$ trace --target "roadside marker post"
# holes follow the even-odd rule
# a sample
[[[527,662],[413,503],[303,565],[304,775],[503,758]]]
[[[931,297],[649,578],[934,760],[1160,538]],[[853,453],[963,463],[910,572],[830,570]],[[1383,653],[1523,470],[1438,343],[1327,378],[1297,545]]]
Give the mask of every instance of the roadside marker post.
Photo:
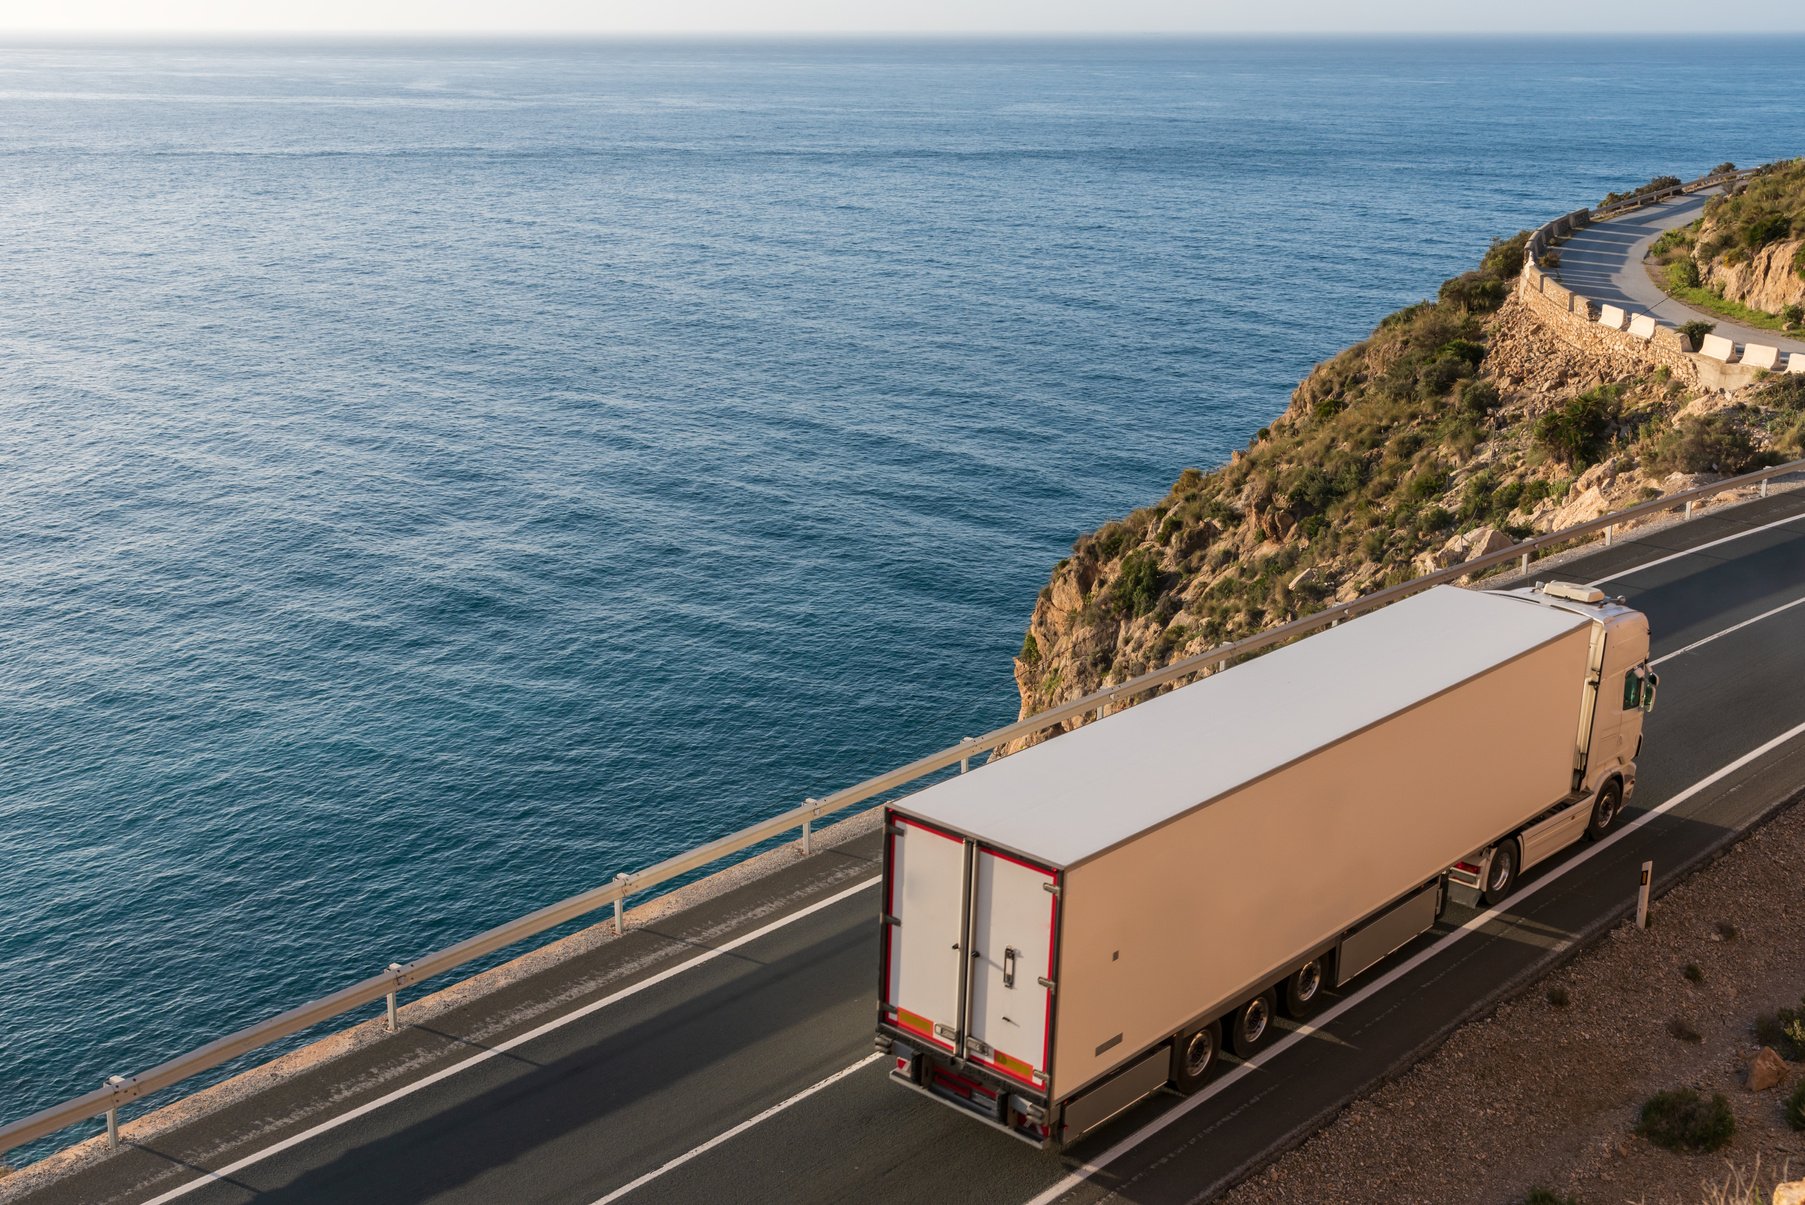
[[[392,987],[386,997],[386,1017],[385,1022],[386,1030],[391,1033],[397,1032],[398,1027],[397,1020],[398,1003],[397,1003],[398,989]],[[400,963],[390,963],[387,969],[392,974],[398,973],[403,969]]]
[[[108,1144],[109,1148],[116,1149],[120,1146],[118,1119],[118,1109],[116,1105],[106,1111],[106,1121]],[[105,1081],[107,1086],[116,1088],[126,1083],[125,1077],[118,1075],[112,1075]]]
[[[628,872],[619,872],[615,877],[615,882],[620,885],[620,891],[614,902],[614,923],[615,933],[617,937],[624,935],[624,902],[626,881],[632,877]]]
[[[1652,861],[1646,861],[1642,864],[1636,914],[1636,924],[1639,929],[1646,929],[1652,876]]]

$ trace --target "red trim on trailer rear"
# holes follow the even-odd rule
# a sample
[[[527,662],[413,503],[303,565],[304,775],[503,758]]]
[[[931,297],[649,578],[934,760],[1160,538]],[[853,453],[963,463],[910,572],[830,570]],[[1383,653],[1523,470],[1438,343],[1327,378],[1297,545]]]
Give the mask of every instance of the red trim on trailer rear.
[[[1003,852],[991,846],[980,844],[982,852],[1010,863],[1048,876],[1056,881],[1058,872],[1048,867],[1027,861]]]
[[[891,810],[886,807],[884,815],[886,824],[883,862],[884,894],[883,917],[894,916],[894,832],[890,831],[889,823],[896,818]],[[881,921],[882,941],[880,972],[880,1005],[889,1008],[892,1004],[889,979],[892,956],[892,925]]]
[[[898,823],[914,827],[952,841],[963,844],[965,838],[908,816],[897,813],[892,813]]]
[[[1057,948],[1057,930],[1060,896],[1055,893],[1049,893],[1051,898],[1049,921],[1049,949],[1047,963],[1049,981],[1056,983],[1058,978],[1055,963]],[[1050,987],[1046,992],[1045,1020],[1043,1030],[1043,1054],[1040,1066],[1049,1081],[1046,1086],[1050,1087],[1053,992]],[[1051,875],[1055,886],[1059,886],[1059,876],[1056,872]]]

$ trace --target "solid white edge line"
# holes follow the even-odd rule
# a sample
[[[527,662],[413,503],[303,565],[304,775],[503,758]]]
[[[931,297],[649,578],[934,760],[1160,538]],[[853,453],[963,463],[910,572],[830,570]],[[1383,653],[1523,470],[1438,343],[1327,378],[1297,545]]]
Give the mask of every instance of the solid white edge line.
[[[219,1168],[205,1172],[203,1176],[146,1201],[143,1205],[161,1205],[221,1180],[264,1159],[298,1145],[536,1039],[750,943],[878,884],[880,876],[874,876],[683,962],[655,974],[373,1100]]]
[[[1712,548],[1784,525],[1805,519],[1805,512],[1757,527],[1751,528],[1673,553],[1663,557],[1612,573],[1587,583],[1590,586],[1597,586]]]
[[[804,1089],[651,1171],[598,1199],[593,1205],[609,1205],[648,1183],[739,1135],[883,1057],[883,1052],[875,1052]]]
[[[1720,638],[1805,603],[1805,595],[1799,598],[1698,640],[1681,648],[1650,661],[1649,666],[1657,666],[1676,657],[1695,650]]]
[[[1086,1182],[1111,1163],[1162,1131],[1220,1092],[1315,1033],[1346,1012],[1407,975],[1505,912],[1501,905],[1485,911],[1348,997],[1216,1080],[1202,1090],[1068,1174],[1032,1199],[1026,1205],[1047,1205]],[[1630,833],[1805,732],[1805,723],[1801,723],[1691,785],[1515,892],[1509,902],[1513,907],[1569,874]],[[1577,939],[1570,938],[1551,948],[1560,951]]]

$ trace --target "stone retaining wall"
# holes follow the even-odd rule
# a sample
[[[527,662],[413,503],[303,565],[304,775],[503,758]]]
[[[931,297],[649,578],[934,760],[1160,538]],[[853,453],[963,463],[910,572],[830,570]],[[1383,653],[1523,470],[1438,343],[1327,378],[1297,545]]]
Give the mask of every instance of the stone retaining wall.
[[[1518,284],[1518,294],[1553,336],[1584,353],[1631,374],[1664,367],[1684,383],[1703,389],[1736,389],[1753,381],[1758,371],[1754,365],[1724,362],[1697,355],[1686,336],[1639,313],[1615,313],[1618,324],[1601,323],[1601,305],[1568,289],[1541,267],[1539,261],[1563,238],[1603,217],[1609,217],[1671,196],[1728,183],[1749,173],[1739,172],[1703,178],[1596,212],[1583,208],[1548,222],[1533,232],[1525,249],[1525,263]]]

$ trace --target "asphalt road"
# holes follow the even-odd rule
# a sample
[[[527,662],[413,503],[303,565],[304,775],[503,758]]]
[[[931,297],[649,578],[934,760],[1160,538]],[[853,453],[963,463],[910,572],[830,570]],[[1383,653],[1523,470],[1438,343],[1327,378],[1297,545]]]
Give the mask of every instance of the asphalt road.
[[[598,952],[588,963],[519,987],[517,995],[388,1039],[388,1044],[104,1162],[25,1199],[38,1203],[169,1200],[197,1202],[534,1202],[593,1205],[624,1189],[628,1201],[1071,1200],[1189,1201],[1209,1197],[1315,1129],[1357,1091],[1434,1048],[1451,1028],[1538,976],[1629,911],[1641,862],[1651,858],[1664,885],[1805,786],[1805,605],[1775,610],[1805,596],[1805,494],[1773,497],[1621,544],[1561,567],[1561,578],[1604,582],[1650,614],[1661,676],[1659,707],[1649,723],[1637,795],[1616,839],[1575,850],[1529,873],[1502,913],[1480,923],[1457,904],[1438,928],[1355,982],[1311,1034],[1287,1033],[1251,1066],[1231,1065],[1206,1096],[1154,1099],[1065,1155],[1039,1152],[887,1081],[883,1062],[869,1062],[875,1007],[875,838],[861,839]],[[1746,755],[1798,726],[1800,734],[1745,763]]]
[[[1555,274],[1562,285],[1593,301],[1651,315],[1663,324],[1674,328],[1694,319],[1716,323],[1716,332],[1742,345],[1750,342],[1805,353],[1805,341],[1783,337],[1777,332],[1744,325],[1710,312],[1697,309],[1669,296],[1651,277],[1643,262],[1650,245],[1664,231],[1688,224],[1699,217],[1711,193],[1698,193],[1656,203],[1581,229],[1558,248],[1562,260]]]

